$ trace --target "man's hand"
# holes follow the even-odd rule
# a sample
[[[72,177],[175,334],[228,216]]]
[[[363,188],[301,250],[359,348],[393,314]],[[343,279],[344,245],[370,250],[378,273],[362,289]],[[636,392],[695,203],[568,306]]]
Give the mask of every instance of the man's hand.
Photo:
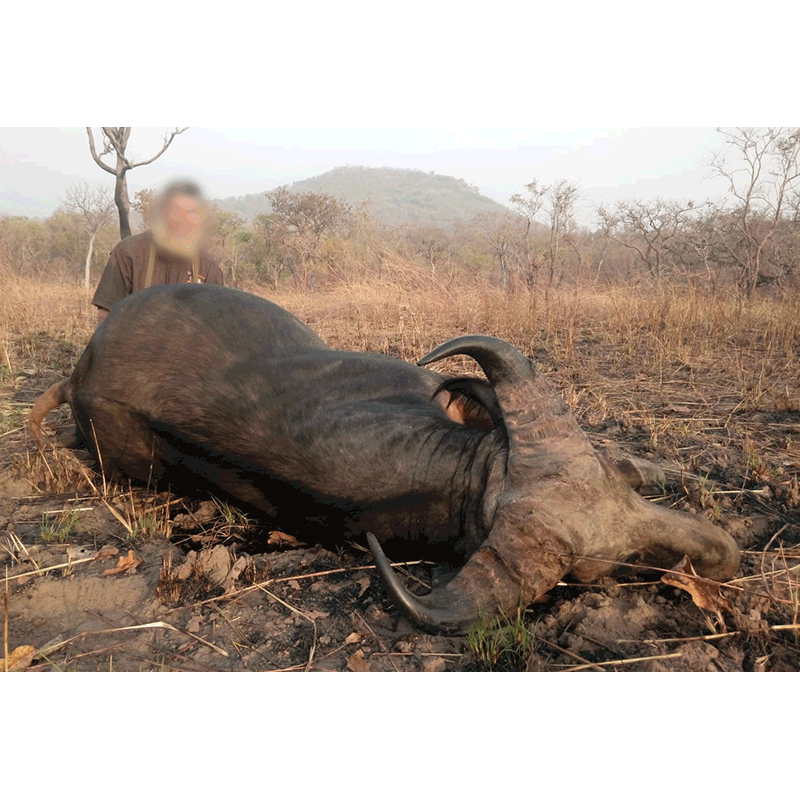
[[[110,312],[106,309],[102,308],[98,308],[97,313],[97,327],[103,322]]]

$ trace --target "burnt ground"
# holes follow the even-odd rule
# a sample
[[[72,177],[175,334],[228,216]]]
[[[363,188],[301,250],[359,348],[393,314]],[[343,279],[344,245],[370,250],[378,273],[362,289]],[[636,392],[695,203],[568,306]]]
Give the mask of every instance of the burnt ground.
[[[55,342],[48,371],[27,370],[8,377],[3,389],[3,433],[0,439],[0,568],[4,577],[9,667],[34,671],[209,671],[254,670],[375,671],[562,670],[691,671],[785,671],[799,668],[797,563],[800,552],[799,412],[776,405],[748,409],[719,393],[702,399],[679,380],[665,395],[663,382],[656,391],[643,376],[619,389],[628,401],[617,400],[612,384],[604,384],[600,409],[597,385],[590,391],[564,371],[550,374],[575,409],[593,442],[614,454],[647,457],[665,469],[666,483],[654,501],[710,516],[733,535],[743,552],[740,574],[716,596],[713,588],[692,585],[693,593],[660,581],[658,575],[621,577],[590,586],[561,583],[545,599],[499,625],[486,620],[466,637],[435,636],[421,633],[394,611],[373,569],[370,555],[356,544],[301,545],[302,531],[274,531],[232,507],[208,497],[183,497],[129,485],[106,486],[87,452],[53,452],[39,459],[22,425],[27,408],[42,390],[67,373],[78,354]],[[436,565],[422,562],[405,568],[412,590],[423,594],[437,576]],[[68,427],[68,410],[64,408],[49,417],[55,429]]]

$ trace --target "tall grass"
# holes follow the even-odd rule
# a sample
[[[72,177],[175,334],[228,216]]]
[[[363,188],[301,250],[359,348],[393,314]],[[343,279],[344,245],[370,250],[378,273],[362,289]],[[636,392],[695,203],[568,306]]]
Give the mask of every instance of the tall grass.
[[[563,390],[597,389],[606,392],[617,389],[623,405],[634,406],[637,385],[658,390],[666,403],[679,386],[687,398],[710,402],[723,396],[750,409],[794,410],[800,406],[800,298],[796,295],[742,300],[736,295],[710,295],[692,287],[669,285],[647,289],[624,286],[581,286],[504,291],[484,277],[455,272],[433,275],[429,268],[396,260],[378,277],[337,282],[312,293],[284,287],[276,291],[255,284],[244,287],[291,310],[335,348],[378,351],[413,360],[447,339],[469,333],[494,335],[510,342],[554,373]],[[88,293],[78,286],[36,282],[0,274],[0,365],[7,373],[66,368],[59,360],[82,350],[95,328],[95,312]]]

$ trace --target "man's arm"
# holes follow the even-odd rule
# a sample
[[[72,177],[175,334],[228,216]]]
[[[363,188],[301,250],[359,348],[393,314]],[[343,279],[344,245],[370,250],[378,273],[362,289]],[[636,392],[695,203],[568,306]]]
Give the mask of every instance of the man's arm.
[[[112,251],[91,303],[98,308],[98,326],[102,322],[116,303],[131,293],[132,289],[132,280],[130,267],[127,270],[118,245]]]

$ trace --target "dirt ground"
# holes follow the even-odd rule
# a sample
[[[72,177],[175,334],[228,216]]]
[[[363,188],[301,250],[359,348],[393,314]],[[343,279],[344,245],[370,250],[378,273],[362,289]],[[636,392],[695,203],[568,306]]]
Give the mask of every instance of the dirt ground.
[[[561,583],[542,601],[499,626],[486,621],[465,637],[434,636],[419,632],[391,607],[367,552],[355,544],[302,545],[302,531],[274,531],[232,507],[206,496],[182,497],[137,486],[106,486],[87,452],[54,452],[40,460],[22,424],[28,407],[43,390],[68,373],[80,350],[43,336],[37,344],[49,369],[33,367],[12,373],[3,384],[4,432],[0,438],[0,570],[3,580],[5,666],[14,669],[84,671],[463,671],[467,670],[784,671],[799,668],[797,567],[800,554],[800,451],[800,412],[776,402],[749,409],[711,386],[714,361],[695,360],[689,368],[676,367],[674,381],[656,383],[648,373],[617,363],[614,374],[627,377],[616,402],[613,384],[606,382],[602,410],[580,369],[555,364],[544,351],[534,354],[571,404],[593,442],[615,456],[634,455],[656,462],[665,472],[666,484],[653,501],[711,516],[734,537],[743,553],[740,572],[704,610],[689,591],[662,582],[657,575],[621,577],[590,586]],[[414,592],[423,593],[438,576],[436,564],[409,564],[404,572]],[[57,430],[68,428],[68,410],[64,408],[49,418]],[[598,345],[588,336],[581,346],[586,360]]]

